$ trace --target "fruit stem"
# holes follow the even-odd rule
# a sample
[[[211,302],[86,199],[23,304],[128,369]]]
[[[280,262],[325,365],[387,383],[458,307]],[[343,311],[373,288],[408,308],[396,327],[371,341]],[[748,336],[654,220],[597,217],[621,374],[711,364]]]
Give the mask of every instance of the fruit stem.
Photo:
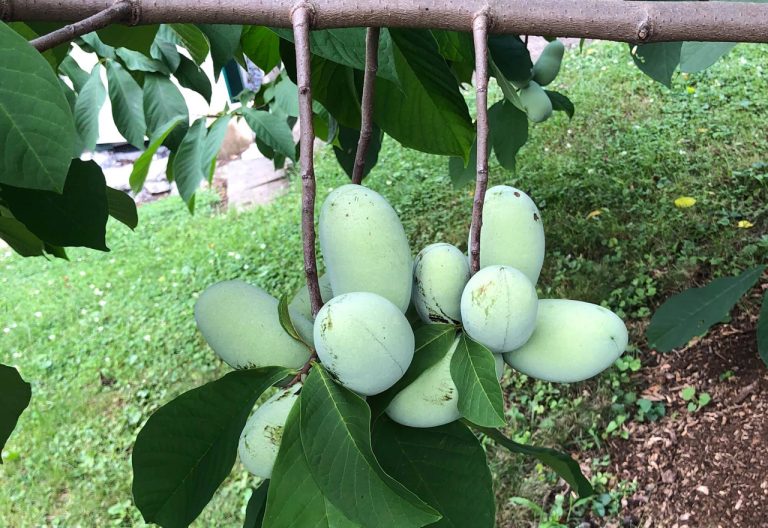
[[[364,176],[365,160],[372,134],[375,87],[375,83],[378,66],[378,52],[380,33],[380,27],[368,27],[366,35],[366,57],[365,62],[366,66],[363,85],[361,108],[361,127],[352,176],[352,183],[360,184]]]
[[[301,381],[303,377],[307,374],[312,367],[313,363],[318,360],[317,353],[313,350],[311,356],[298,372],[291,380],[286,387],[290,387]]]

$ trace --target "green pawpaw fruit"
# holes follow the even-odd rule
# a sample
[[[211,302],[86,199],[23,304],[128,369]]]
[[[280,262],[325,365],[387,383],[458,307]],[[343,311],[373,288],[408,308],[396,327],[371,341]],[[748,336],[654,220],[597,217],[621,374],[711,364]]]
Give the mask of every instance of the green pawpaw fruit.
[[[539,302],[536,328],[529,341],[519,348],[504,355],[505,361],[516,370],[538,379],[555,382],[576,382],[591,378],[609,367],[623,354],[628,342],[628,335],[626,327],[622,320],[610,310],[594,304],[571,300],[547,299]]]
[[[238,453],[241,461],[248,471],[258,477],[269,480],[276,459],[283,434],[284,427],[289,413],[298,399],[297,391],[301,388],[301,384],[297,384],[289,388],[278,392],[257,408],[247,421],[239,440]]]
[[[396,213],[382,196],[370,189],[359,185],[348,184],[338,188],[329,194],[322,207],[319,222],[319,241],[333,293],[338,296],[349,292],[368,292],[377,294],[391,301],[405,314],[411,295],[412,256],[405,232]]]
[[[418,254],[414,262],[413,286],[412,291],[412,302],[420,317],[425,323],[452,323],[461,321],[460,304],[461,294],[470,276],[470,271],[467,257],[456,247],[446,243],[430,244]]]
[[[533,80],[541,86],[546,86],[553,82],[559,73],[565,50],[564,44],[558,40],[554,40],[545,47],[541,55],[534,65],[533,72]]]
[[[464,290],[461,300],[461,311],[464,328],[470,337],[489,348],[493,353],[502,353],[511,351],[523,345],[534,331],[538,302],[536,291],[531,282],[520,270],[507,266],[490,266],[480,270],[470,280]]]
[[[484,199],[483,218],[480,240],[480,268],[495,265],[502,265],[514,267],[523,272],[534,285],[537,283],[544,260],[545,238],[541,214],[536,205],[527,194],[513,187],[501,185],[489,188]]]
[[[551,101],[549,97],[540,85],[536,81],[531,81],[528,86],[520,90],[519,95],[520,101],[528,117],[532,122],[539,123],[544,121],[552,115],[553,109]]]
[[[298,289],[289,304],[289,309],[298,314],[311,321],[314,319],[311,312],[311,308],[308,289],[305,283],[301,288]],[[324,304],[334,297],[330,284],[330,280],[327,274],[324,274],[319,277],[319,283],[322,300]]]
[[[291,368],[299,368],[308,360],[310,353],[306,347],[289,336],[280,325],[278,313],[278,301],[262,289],[239,280],[231,280],[214,284],[201,293],[195,305],[195,317],[198,327],[206,341],[220,358],[234,368],[273,366],[281,366]],[[296,313],[294,318],[301,317]]]
[[[412,361],[414,352],[414,335],[406,318],[397,306],[384,297],[368,292],[354,292],[335,297],[320,310],[314,324],[314,342],[318,356],[325,368],[335,376],[342,385],[362,395],[372,395],[380,393],[394,385],[404,374]]]

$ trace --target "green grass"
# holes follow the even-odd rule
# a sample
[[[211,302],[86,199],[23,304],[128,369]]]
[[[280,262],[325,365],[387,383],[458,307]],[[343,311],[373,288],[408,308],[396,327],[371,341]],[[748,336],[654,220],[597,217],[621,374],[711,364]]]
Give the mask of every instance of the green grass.
[[[16,365],[33,385],[33,401],[4,452],[0,478],[0,526],[142,526],[141,517],[130,501],[130,450],[139,428],[155,408],[179,393],[226,372],[197,333],[191,312],[196,294],[213,282],[239,276],[277,295],[293,291],[302,280],[298,187],[294,184],[289,193],[271,205],[242,212],[219,212],[214,196],[202,196],[195,216],[188,215],[181,201],[175,198],[140,207],[140,226],[134,234],[118,223],[109,224],[110,254],[72,249],[70,262],[0,256],[0,362]],[[625,45],[589,45],[583,54],[569,52],[556,87],[575,101],[578,115],[570,122],[563,114],[531,130],[531,141],[520,154],[517,174],[506,173],[492,163],[492,183],[509,183],[528,191],[541,207],[549,247],[540,285],[542,297],[567,297],[605,303],[632,321],[641,321],[669,294],[717,275],[728,274],[765,260],[768,253],[768,166],[768,138],[764,132],[768,108],[767,48],[740,46],[712,70],[685,79],[678,76],[672,91],[652,82],[633,67]],[[510,432],[522,440],[577,449],[597,449],[620,416],[634,416],[627,373],[638,366],[636,362],[623,373],[613,369],[597,381],[573,386],[557,386],[507,374]],[[367,183],[389,199],[401,217],[415,250],[441,240],[465,248],[471,207],[470,189],[453,190],[447,179],[447,160],[403,149],[388,140]],[[501,526],[524,526],[537,517],[507,501],[520,494],[540,504],[549,503],[555,481],[550,472],[489,447],[499,495]],[[200,526],[239,526],[252,481],[239,465],[196,524]],[[331,154],[324,150],[317,162],[319,198],[346,180]],[[606,511],[615,510],[621,491],[602,460],[585,461],[601,491],[613,488]],[[694,196],[698,203],[691,209],[676,209],[674,198]],[[738,229],[738,220],[749,220],[755,227]]]

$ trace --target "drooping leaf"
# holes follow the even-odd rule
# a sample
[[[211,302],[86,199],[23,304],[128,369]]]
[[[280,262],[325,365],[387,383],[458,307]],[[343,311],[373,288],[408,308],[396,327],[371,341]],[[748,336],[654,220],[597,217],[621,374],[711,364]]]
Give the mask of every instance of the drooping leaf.
[[[246,509],[246,514],[243,528],[261,528],[263,524],[269,485],[269,480],[264,480],[261,485],[253,490]]]
[[[23,257],[38,256],[43,255],[44,247],[44,243],[23,224],[14,218],[0,216],[0,239],[4,240],[13,250]]]
[[[489,427],[496,427],[505,425],[503,394],[496,373],[495,360],[492,352],[484,346],[468,337],[466,333],[462,333],[458,346],[451,360],[451,376],[457,388],[458,394],[458,408],[462,415],[467,419],[479,425]]]
[[[199,94],[210,104],[212,96],[212,88],[210,80],[205,72],[191,60],[184,56],[180,55],[178,67],[174,74],[180,85],[186,88],[194,91]]]
[[[526,114],[506,99],[496,103],[489,109],[488,113],[491,141],[495,155],[500,165],[509,170],[515,170],[517,154],[527,141],[529,124]]]
[[[150,137],[155,137],[164,130],[169,122],[181,119],[179,125],[171,131],[164,141],[165,146],[172,150],[176,150],[188,128],[189,112],[185,99],[176,86],[169,78],[159,74],[146,74],[144,84],[144,112],[147,128],[147,132]]]
[[[364,400],[349,390],[336,384],[319,363],[311,371],[304,384],[300,399],[300,417],[301,441],[312,476],[325,497],[349,519],[368,528],[387,528],[395,526],[401,528],[420,527],[440,519],[440,515],[405,487],[384,472],[373,454],[370,433],[370,410]]]
[[[549,90],[545,90],[545,92],[548,96],[552,104],[553,110],[565,112],[568,117],[572,119],[575,113],[575,107],[568,97],[558,92]]]
[[[164,75],[170,75],[170,70],[167,65],[159,60],[151,58],[139,52],[126,48],[117,48],[115,51],[117,57],[120,58],[124,65],[128,70],[155,73],[160,73]]]
[[[428,526],[432,528],[495,528],[495,500],[492,477],[486,458],[485,451],[476,436],[462,423],[458,421],[434,428],[414,428],[403,426],[383,416],[375,422],[372,439],[375,454],[385,471],[411,490],[442,514],[442,519]]]
[[[351,178],[353,173],[354,166],[360,134],[359,130],[347,128],[349,127],[340,126],[338,136],[338,146],[334,145],[333,149],[337,160],[347,175]],[[367,176],[378,161],[378,156],[383,140],[383,132],[377,126],[373,125],[371,132],[371,137],[365,159],[365,164],[363,172],[363,179]]]
[[[59,29],[59,24],[42,23],[31,23],[35,26],[33,29],[32,25],[21,22],[12,22],[7,25],[21,35],[25,40],[30,41],[50,31]],[[67,42],[56,46],[43,52],[42,55],[50,65],[54,71],[58,70],[61,63],[67,56],[71,45]],[[38,27],[44,24],[51,29]]]
[[[72,56],[70,55],[63,59],[59,67],[59,72],[67,76],[71,81],[75,91],[79,93],[90,78],[90,75],[80,67]]]
[[[192,124],[177,150],[173,163],[173,173],[180,195],[193,213],[194,207],[193,198],[202,181],[206,179],[207,173],[203,158],[205,151],[206,128],[205,118],[200,118]]]
[[[197,26],[206,36],[210,44],[210,50],[214,68],[214,79],[218,79],[220,72],[228,62],[234,58],[235,51],[238,49],[243,28],[241,25],[207,24],[200,24]]]
[[[515,442],[496,429],[475,426],[476,429],[490,438],[498,444],[514,453],[518,453],[533,457],[553,470],[571,486],[582,499],[594,495],[594,491],[591,484],[582,473],[578,463],[569,455],[550,448],[546,448],[526,445]]]
[[[77,43],[82,47],[85,46],[84,50],[96,53],[100,58],[111,59],[116,59],[115,48],[102,42],[97,33],[88,33],[80,37],[81,42]]]
[[[475,65],[474,45],[471,33],[467,32],[460,32],[444,30],[430,30],[438,44],[440,54],[449,61],[451,67],[459,82],[464,83],[471,84]]]
[[[108,215],[105,178],[100,167],[93,161],[85,162],[77,159],[72,161],[62,194],[50,191],[44,191],[8,186],[0,186],[0,194],[15,218],[24,224],[35,235],[46,242],[60,246],[82,246],[109,252],[105,242],[106,226]]]
[[[151,52],[151,57],[165,64],[168,70],[175,73],[179,67],[183,56],[177,49],[177,45],[178,39],[175,33],[170,30],[167,25],[163,25],[155,40],[152,45]]]
[[[155,24],[151,25],[141,25],[129,26],[121,24],[115,24],[99,30],[98,29],[97,33],[102,42],[115,48],[127,48],[142,53],[146,55],[150,53],[151,46],[158,32],[160,26]]]
[[[135,201],[125,192],[106,186],[106,192],[109,215],[127,226],[131,229],[135,229],[138,224],[138,215]]]
[[[285,116],[298,118],[299,114],[298,95],[298,89],[295,83],[286,75],[282,75],[268,86],[264,94],[266,100],[270,101],[270,108],[276,108]]]
[[[231,471],[235,461],[240,434],[256,401],[266,389],[291,373],[286,369],[275,367],[234,371],[217,380],[186,392],[157,410],[149,419],[138,435],[132,454],[134,500],[146,522],[156,523],[166,528],[185,528],[199,515],[218,487]]]
[[[232,116],[229,113],[218,118],[209,126],[205,141],[205,147],[203,155],[203,166],[208,168],[208,172],[207,177],[209,182],[212,180],[216,166],[216,161],[222,145]]]
[[[113,119],[118,130],[129,143],[138,148],[144,148],[144,139],[147,127],[144,116],[143,103],[144,96],[141,88],[131,76],[117,61],[107,60],[106,65],[108,84],[108,90],[112,107]]]
[[[253,131],[258,139],[263,142],[268,146],[288,158],[294,160],[295,158],[295,146],[291,130],[285,120],[274,114],[249,108],[242,108],[241,111],[248,125]]]
[[[725,318],[739,299],[754,285],[763,273],[765,266],[759,266],[734,277],[717,278],[705,287],[689,289],[668,299],[654,314],[646,331],[646,335],[649,345],[662,352],[667,352],[677,347],[685,345],[694,337],[702,335],[712,326]]]
[[[60,87],[59,80],[46,60],[21,36],[0,21],[0,143],[4,152],[0,159],[0,183],[33,189],[62,192],[77,137],[71,109]]]
[[[670,88],[673,74],[680,62],[681,56],[682,42],[659,42],[639,45],[635,48],[632,57],[637,67],[647,75],[658,82],[659,82]]]
[[[533,64],[528,49],[522,40],[517,35],[490,35],[488,38],[488,47],[490,56],[501,74],[509,81],[515,83],[527,83],[532,77],[532,72]]]
[[[477,174],[477,142],[475,141],[472,145],[466,165],[463,158],[459,157],[450,157],[448,164],[448,172],[454,188],[458,189],[462,188],[471,182],[475,182]]]
[[[294,339],[303,343],[303,340],[296,329],[291,319],[289,309],[290,295],[286,294],[280,298],[278,305],[278,313],[280,325],[281,325],[284,331]]]
[[[46,253],[52,255],[57,258],[65,260],[69,260],[69,259],[64,248],[52,244],[44,243],[44,249]]]
[[[22,412],[26,409],[30,402],[31,398],[31,385],[24,381],[16,369],[9,366],[0,364],[0,451],[2,450],[15,427]],[[0,458],[0,464],[2,464],[2,458]]]
[[[695,73],[706,69],[711,66],[736,46],[736,43],[720,42],[683,42],[680,57],[680,71],[688,73]]]
[[[150,138],[149,144],[147,148],[134,163],[132,171],[129,179],[129,183],[133,192],[137,193],[141,191],[147,178],[149,169],[154,156],[168,136],[184,119],[183,117],[177,117],[169,123],[159,129],[159,131],[155,137]],[[169,158],[168,162],[169,166],[171,162]]]
[[[758,352],[762,360],[768,368],[768,292],[767,290],[763,298],[757,328],[757,334]]]
[[[96,64],[91,73],[88,80],[83,86],[77,97],[74,110],[75,125],[79,136],[78,150],[77,155],[84,150],[93,151],[97,144],[99,132],[99,115],[106,98],[106,90],[101,79],[101,65]]]
[[[279,42],[280,38],[276,33],[265,27],[261,26],[245,26],[241,38],[241,46],[245,55],[255,64],[265,72],[269,72],[280,64]]]
[[[504,95],[505,99],[511,103],[517,108],[522,111],[525,112],[516,89],[509,80],[506,79],[491,58],[489,61],[489,67],[492,74],[496,79],[498,84]]]
[[[180,45],[189,51],[190,55],[197,65],[201,65],[206,59],[211,49],[208,37],[196,26],[192,24],[171,24],[166,27],[175,35],[178,40],[179,45]]]

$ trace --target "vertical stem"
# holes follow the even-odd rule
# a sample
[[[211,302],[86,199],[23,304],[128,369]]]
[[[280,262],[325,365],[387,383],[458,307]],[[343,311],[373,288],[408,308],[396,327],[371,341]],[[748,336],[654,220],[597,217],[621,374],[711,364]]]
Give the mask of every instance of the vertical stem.
[[[292,12],[292,21],[295,45],[299,107],[300,137],[300,158],[302,185],[302,231],[304,262],[304,267],[312,314],[316,315],[322,306],[322,300],[319,285],[316,260],[314,215],[316,188],[313,159],[314,133],[312,119],[311,73],[309,36],[311,16],[308,6],[301,4]]]
[[[470,236],[470,268],[472,275],[480,269],[480,235],[482,224],[482,214],[488,179],[488,141],[489,131],[487,107],[488,71],[487,46],[487,35],[488,19],[486,14],[481,12],[473,19],[473,32],[476,62],[476,96],[477,118],[477,171]]]
[[[375,87],[375,83],[378,66],[378,51],[380,35],[380,27],[368,27],[366,35],[366,61],[361,108],[361,128],[353,170],[352,183],[360,184],[363,178],[366,154],[369,146],[372,133]]]

